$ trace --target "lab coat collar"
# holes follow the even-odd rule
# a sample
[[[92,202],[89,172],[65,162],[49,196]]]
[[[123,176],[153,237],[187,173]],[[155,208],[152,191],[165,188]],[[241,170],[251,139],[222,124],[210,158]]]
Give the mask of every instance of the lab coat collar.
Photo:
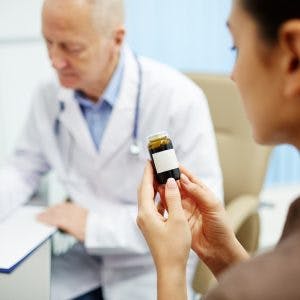
[[[82,146],[89,154],[94,155],[97,153],[95,148],[88,129],[87,124],[83,117],[79,106],[77,102],[78,101],[74,101],[74,92],[73,90],[61,87],[58,97],[59,101],[63,104],[59,106],[64,108],[60,112],[58,116],[59,121],[66,127],[70,134],[77,144]]]
[[[126,46],[124,48],[124,53],[125,63],[123,73],[123,79],[121,85],[118,99],[113,109],[111,116],[104,134],[100,150],[101,164],[105,164],[107,162],[123,147],[129,147],[128,142],[131,138],[133,129],[135,108],[138,83],[138,67],[132,51]]]

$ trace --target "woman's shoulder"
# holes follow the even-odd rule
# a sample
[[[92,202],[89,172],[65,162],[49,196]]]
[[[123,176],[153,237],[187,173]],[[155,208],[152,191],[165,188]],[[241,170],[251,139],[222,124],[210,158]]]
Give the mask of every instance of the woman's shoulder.
[[[234,266],[222,274],[219,281],[219,285],[207,295],[205,299],[210,300],[219,299],[226,299],[230,300],[241,299],[245,300],[252,299],[274,300],[289,299],[300,299],[300,291],[299,287],[300,269],[300,197],[291,204],[283,234],[277,246],[272,250],[256,257],[244,263]]]

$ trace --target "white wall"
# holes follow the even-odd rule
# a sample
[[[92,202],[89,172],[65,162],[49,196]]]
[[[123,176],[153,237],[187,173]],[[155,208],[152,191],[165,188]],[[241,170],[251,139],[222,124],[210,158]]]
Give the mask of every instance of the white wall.
[[[0,146],[0,163],[10,153],[27,114],[32,93],[39,79],[48,76],[50,69],[46,53],[40,33],[40,12],[42,0],[28,0],[24,1],[16,0],[0,0]]]
[[[39,37],[40,31],[40,9],[42,4],[42,0],[28,0],[24,1],[20,0],[0,0],[0,40],[7,39],[26,38],[35,38]]]

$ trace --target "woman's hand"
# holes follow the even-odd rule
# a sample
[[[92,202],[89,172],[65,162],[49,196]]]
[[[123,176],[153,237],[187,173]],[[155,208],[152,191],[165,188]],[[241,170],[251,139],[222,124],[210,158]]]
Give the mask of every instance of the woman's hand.
[[[191,245],[191,231],[182,207],[179,189],[175,180],[170,178],[165,186],[164,192],[165,192],[164,196],[168,211],[168,218],[164,217],[162,212],[156,205],[154,200],[156,192],[154,188],[154,179],[153,170],[151,164],[148,162],[146,166],[141,184],[138,192],[139,208],[138,212],[137,223],[143,234],[149,246],[155,263],[158,270],[162,266],[164,267],[169,266],[171,267],[176,266],[185,269]]]
[[[174,179],[169,179],[165,187],[164,196],[169,215],[167,219],[163,216],[155,204],[155,195],[153,170],[151,164],[148,162],[145,168],[144,175],[138,192],[139,208],[138,212],[137,223],[141,230],[148,244],[156,266],[158,277],[158,299],[178,299],[182,300],[187,298],[186,289],[186,267],[191,245],[191,233],[189,225],[184,213],[181,203],[181,199],[179,189]]]
[[[183,167],[181,167],[181,178],[180,182],[181,188],[182,205],[185,211],[186,217],[190,226],[192,237],[192,248],[198,255],[208,266],[216,277],[231,264],[247,259],[249,257],[247,253],[237,240],[231,226],[230,221],[222,204],[217,200],[212,192],[199,180]]]

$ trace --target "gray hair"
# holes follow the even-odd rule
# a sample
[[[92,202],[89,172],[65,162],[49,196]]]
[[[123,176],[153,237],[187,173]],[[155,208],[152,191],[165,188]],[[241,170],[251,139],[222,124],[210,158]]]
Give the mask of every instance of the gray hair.
[[[110,33],[119,26],[124,25],[125,21],[124,0],[87,0],[93,6],[92,11],[97,26],[101,32],[109,34]]]

